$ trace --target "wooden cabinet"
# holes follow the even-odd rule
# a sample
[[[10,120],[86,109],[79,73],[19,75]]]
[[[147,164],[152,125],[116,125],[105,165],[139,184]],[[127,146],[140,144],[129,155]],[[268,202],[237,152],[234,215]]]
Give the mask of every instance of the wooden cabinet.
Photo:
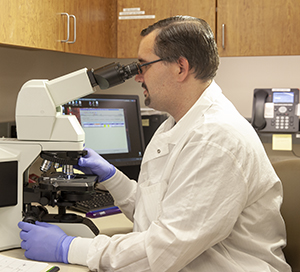
[[[117,44],[116,40],[117,35],[116,20],[116,1],[108,0],[65,0],[65,5],[64,10],[70,15],[70,32],[69,41],[65,43],[65,51],[73,53],[107,57],[116,57]],[[75,41],[74,33],[76,37],[76,41]]]
[[[300,37],[299,32],[300,18],[299,14],[300,8],[300,0],[215,0],[217,1],[207,0],[202,1],[196,0],[181,1],[179,0],[171,0],[167,1],[153,0],[144,1],[138,0],[118,0],[118,15],[117,32],[118,34],[117,57],[121,58],[128,57],[136,57],[137,52],[140,39],[139,34],[142,29],[160,19],[179,14],[193,16],[203,18],[209,23],[215,34],[220,56],[260,56],[283,55],[300,55]]]
[[[189,1],[175,0],[170,1],[152,0],[143,1],[141,0],[118,0],[118,5],[117,10],[118,14],[117,33],[117,58],[136,58],[137,56],[138,48],[140,40],[140,33],[142,29],[155,22],[161,19],[176,15],[187,15],[199,17],[205,19],[214,30],[215,28],[215,1],[207,0],[200,1],[198,0],[187,0]]]
[[[300,55],[300,35],[298,35],[300,22],[300,0],[294,0],[194,0],[168,0],[164,1],[158,0],[54,0],[50,1],[42,0],[0,0],[0,44],[28,47],[105,57],[122,58],[136,58],[140,39],[140,31],[144,28],[158,20],[175,15],[188,15],[203,18],[209,23],[216,36],[220,56],[258,56],[281,55]],[[68,28],[70,33],[68,42],[60,42],[66,39]],[[67,16],[61,13],[67,13],[70,20],[69,29],[67,23]],[[73,27],[76,19],[76,28]]]
[[[62,39],[64,29],[62,25],[61,17],[58,13],[64,9],[62,5],[63,1],[52,1],[30,0],[1,0],[0,3],[0,43],[4,44],[28,47],[62,51],[64,50],[64,45],[58,40]]]
[[[138,48],[140,40],[140,31],[144,28],[153,23],[157,20],[155,17],[155,6],[153,0],[141,1],[143,0],[125,0],[127,1],[118,0],[117,11],[118,18],[117,19],[117,58],[136,58],[137,56]]]
[[[300,37],[299,33],[300,19],[299,13],[300,9],[300,0],[242,0],[217,0],[217,39],[220,56],[260,56],[283,55],[300,55]]]
[[[38,0],[0,0],[0,25],[1,29],[0,38],[0,43],[3,44],[44,49],[90,55],[109,57],[116,57],[116,2],[109,0],[54,0],[50,1]],[[68,41],[62,43],[62,40],[66,40],[68,31],[70,33]],[[69,26],[67,23],[69,17]],[[77,40],[74,42],[75,36]]]

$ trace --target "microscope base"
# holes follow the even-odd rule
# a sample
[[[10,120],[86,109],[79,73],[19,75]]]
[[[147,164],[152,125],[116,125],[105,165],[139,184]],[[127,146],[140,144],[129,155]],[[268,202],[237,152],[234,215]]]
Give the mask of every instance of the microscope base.
[[[41,222],[45,222],[53,224],[59,226],[67,235],[72,236],[78,236],[88,238],[93,238],[99,234],[100,232],[96,225],[89,219],[75,214],[62,214],[64,215],[56,214],[45,214],[42,218]]]

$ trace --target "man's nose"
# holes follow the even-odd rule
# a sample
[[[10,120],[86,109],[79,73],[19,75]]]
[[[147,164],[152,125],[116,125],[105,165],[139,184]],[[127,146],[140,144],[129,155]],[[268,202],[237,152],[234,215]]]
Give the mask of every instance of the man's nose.
[[[141,74],[137,74],[135,77],[135,81],[138,82],[143,82],[143,76]]]

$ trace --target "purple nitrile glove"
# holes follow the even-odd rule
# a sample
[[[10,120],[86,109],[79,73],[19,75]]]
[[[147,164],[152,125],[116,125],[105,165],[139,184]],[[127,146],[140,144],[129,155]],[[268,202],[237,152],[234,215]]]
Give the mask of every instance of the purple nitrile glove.
[[[22,221],[18,223],[18,226],[21,230],[20,237],[23,241],[21,243],[21,247],[26,250],[25,255],[26,258],[35,260],[39,261],[54,262],[61,262],[68,263],[68,253],[71,242],[75,237],[68,236],[65,232],[55,225],[53,225],[43,222],[36,221],[36,224],[32,224]]]
[[[101,182],[106,180],[110,178],[115,174],[116,170],[116,168],[97,153],[93,150],[89,148],[84,149],[88,151],[88,153],[85,157],[81,157],[78,161],[79,169],[80,170],[86,174],[93,174],[98,176],[98,181]]]

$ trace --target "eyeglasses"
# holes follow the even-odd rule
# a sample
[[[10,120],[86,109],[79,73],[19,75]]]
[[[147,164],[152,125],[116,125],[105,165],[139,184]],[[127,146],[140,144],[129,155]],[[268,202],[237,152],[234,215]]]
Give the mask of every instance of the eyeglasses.
[[[143,64],[138,63],[139,73],[141,74],[145,73],[147,69],[146,67],[151,64],[153,64],[164,60],[162,59],[157,59],[159,60],[150,61],[152,62],[147,62]]]

